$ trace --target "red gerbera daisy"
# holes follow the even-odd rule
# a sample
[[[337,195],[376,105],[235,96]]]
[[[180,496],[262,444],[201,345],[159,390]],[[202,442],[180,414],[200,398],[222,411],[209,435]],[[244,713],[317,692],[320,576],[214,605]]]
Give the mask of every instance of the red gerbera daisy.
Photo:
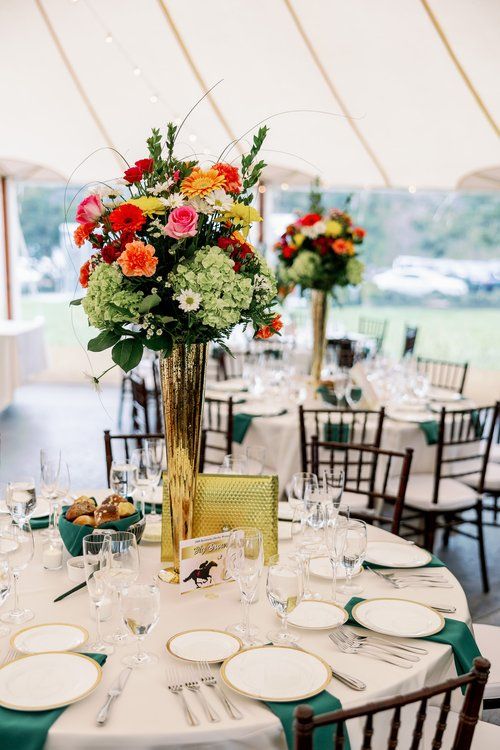
[[[138,207],[131,204],[123,204],[113,210],[109,216],[110,223],[114,231],[120,231],[135,232],[142,228],[146,220],[146,217]]]

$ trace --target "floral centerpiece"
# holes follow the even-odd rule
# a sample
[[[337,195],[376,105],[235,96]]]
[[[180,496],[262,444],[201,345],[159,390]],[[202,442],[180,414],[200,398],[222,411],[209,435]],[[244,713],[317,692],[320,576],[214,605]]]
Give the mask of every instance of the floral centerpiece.
[[[327,211],[322,210],[319,194],[313,190],[311,194],[311,203],[314,210],[298,219],[290,225],[275,246],[279,259],[277,273],[281,292],[287,294],[297,285],[312,291],[313,343],[313,356],[311,374],[315,382],[319,382],[324,353],[328,304],[328,294],[335,295],[336,288],[360,284],[363,276],[364,265],[357,255],[365,236],[365,230],[358,226],[354,226],[350,215],[345,211],[334,209]]]
[[[249,152],[242,157],[240,167],[221,161],[203,168],[198,161],[179,160],[173,153],[179,128],[169,123],[165,140],[156,128],[147,142],[148,155],[126,169],[122,179],[111,184],[98,183],[76,209],[75,244],[90,243],[93,252],[80,271],[80,283],[88,293],[71,304],[81,304],[91,325],[101,332],[87,344],[90,351],[110,349],[113,361],[127,372],[139,364],[145,347],[159,352],[168,458],[168,482],[174,540],[174,568],[178,569],[178,540],[189,537],[199,451],[207,343],[213,341],[222,345],[236,324],[252,325],[257,337],[266,337],[280,330],[281,322],[273,309],[276,292],[275,279],[265,260],[247,240],[251,224],[263,220],[251,205],[253,190],[265,165],[256,159],[268,129],[262,127],[255,136]]]

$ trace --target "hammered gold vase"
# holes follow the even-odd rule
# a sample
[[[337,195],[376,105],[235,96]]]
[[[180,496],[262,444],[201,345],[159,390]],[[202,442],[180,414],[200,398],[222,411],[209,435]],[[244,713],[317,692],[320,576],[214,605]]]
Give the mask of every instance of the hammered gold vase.
[[[162,551],[168,547],[166,535],[171,536],[173,555],[172,566],[164,569],[160,575],[163,580],[173,583],[179,583],[179,542],[192,537],[193,511],[199,460],[207,359],[207,344],[176,344],[169,356],[160,355],[160,371],[167,456],[168,507],[163,507],[162,538]]]
[[[321,373],[325,351],[326,343],[326,331],[328,308],[328,293],[322,290],[312,289],[312,315],[313,337],[313,348],[311,368],[311,375],[315,389],[320,384],[321,378]]]

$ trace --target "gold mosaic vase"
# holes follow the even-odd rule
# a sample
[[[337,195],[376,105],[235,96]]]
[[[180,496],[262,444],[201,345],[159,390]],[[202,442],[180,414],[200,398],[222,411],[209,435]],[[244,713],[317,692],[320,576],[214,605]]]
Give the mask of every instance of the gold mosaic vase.
[[[192,537],[193,511],[199,460],[207,359],[207,344],[176,344],[168,358],[160,354],[160,371],[167,457],[167,473],[166,480],[168,488],[169,507],[163,508],[162,539],[166,535],[171,536],[172,548],[172,566],[163,570],[160,575],[163,580],[173,583],[179,583],[179,542]]]
[[[312,306],[313,348],[311,368],[311,376],[313,381],[314,387],[318,386],[321,380],[321,373],[325,351],[326,343],[326,331],[328,308],[328,293],[322,290],[312,289]]]

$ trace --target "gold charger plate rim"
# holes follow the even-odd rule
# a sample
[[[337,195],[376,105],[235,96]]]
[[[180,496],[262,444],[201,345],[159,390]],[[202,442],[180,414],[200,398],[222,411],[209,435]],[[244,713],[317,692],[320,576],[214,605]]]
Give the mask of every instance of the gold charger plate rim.
[[[410,638],[427,638],[440,632],[445,627],[445,619],[442,614],[433,609],[429,606],[420,602],[397,597],[372,597],[359,602],[352,608],[351,615],[361,627],[381,634],[395,637]],[[428,610],[441,621],[439,625],[435,630],[424,635],[399,635],[393,632],[388,632],[384,630],[375,630],[371,627],[361,622],[356,615],[358,608],[367,603],[375,601],[402,602],[420,606]]]
[[[71,653],[73,649],[83,645],[89,640],[89,633],[87,629],[80,625],[64,622],[48,622],[29,626],[15,632],[10,639],[10,646],[26,656],[44,653]],[[81,631],[83,635],[83,640],[79,643],[69,649],[63,650],[59,649],[52,651],[32,651],[28,652],[20,650],[15,644],[16,638],[23,633],[33,630],[51,626],[61,626],[70,627]]]
[[[242,651],[243,643],[239,637],[229,632],[213,628],[196,628],[194,629],[188,629],[184,631],[181,631],[171,636],[166,643],[165,646],[168,652],[174,657],[183,661],[194,662],[201,661],[198,659],[192,659],[181,656],[173,651],[171,647],[171,642],[181,636],[193,633],[216,633],[221,634],[236,641],[238,645],[238,650],[226,657],[215,659],[206,659],[202,660],[210,664],[217,664],[235,656]]]

